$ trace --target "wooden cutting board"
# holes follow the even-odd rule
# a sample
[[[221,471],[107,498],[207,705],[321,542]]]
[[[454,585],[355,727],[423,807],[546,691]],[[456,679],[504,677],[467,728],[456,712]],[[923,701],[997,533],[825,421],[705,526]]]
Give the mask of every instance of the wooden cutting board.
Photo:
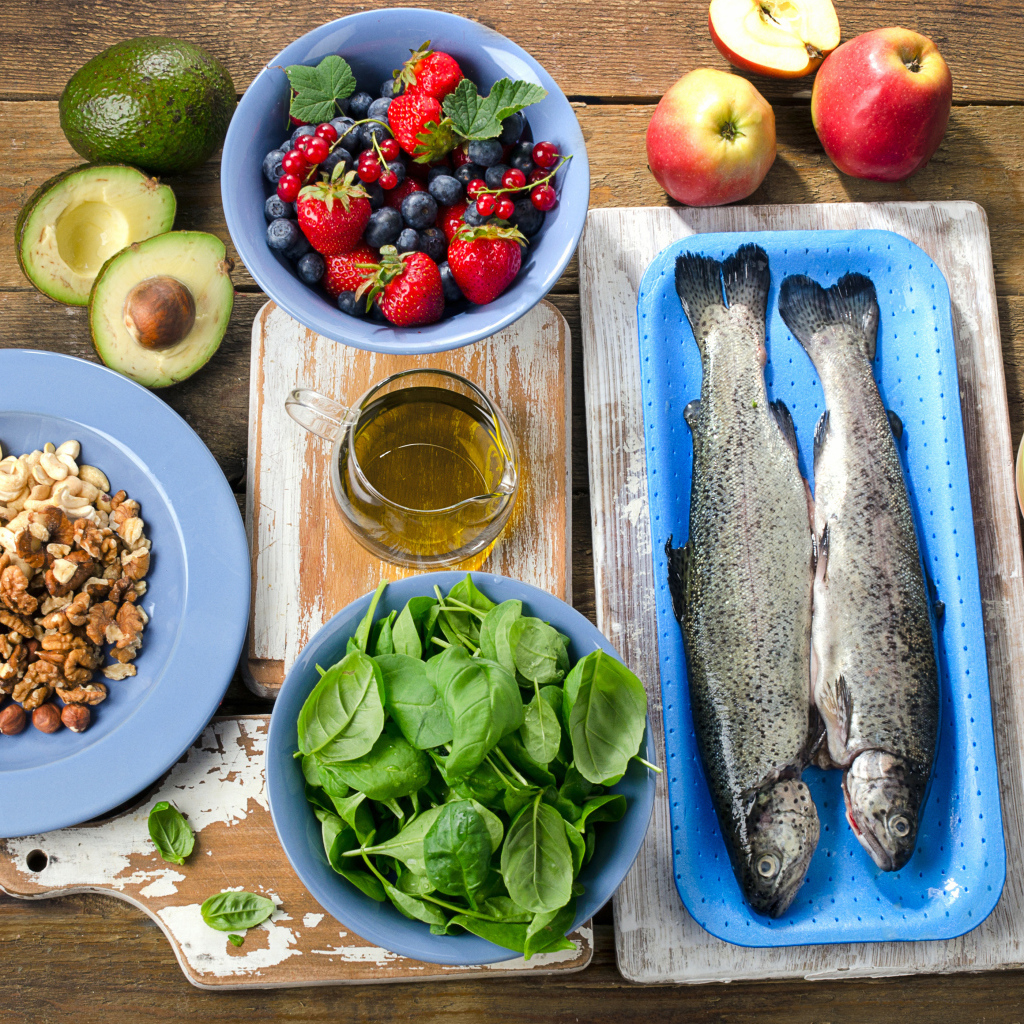
[[[950,288],[985,625],[1007,861],[1006,883],[999,905],[985,922],[962,938],[941,942],[846,944],[764,949],[743,948],[720,941],[701,929],[684,909],[674,883],[666,786],[660,777],[652,826],[638,860],[615,897],[617,965],[627,979],[649,983],[687,983],[776,978],[831,979],[1024,967],[1024,569],[1014,487],[1014,470],[988,231],[984,210],[971,202],[733,207],[703,210],[670,208],[591,211],[580,250],[582,322],[598,625],[647,685],[655,743],[663,748],[663,730],[643,425],[636,306],[640,278],[655,255],[673,241],[698,232],[870,228],[896,231],[926,250],[946,276]]]
[[[570,601],[570,541],[571,375],[570,330],[557,308],[544,300],[512,326],[479,343],[449,352],[415,357],[382,355],[341,345],[304,328],[270,301],[256,314],[253,331],[246,524],[251,546],[253,598],[245,674],[248,687],[261,696],[275,696],[299,651],[328,618],[385,579],[394,580],[416,573],[381,561],[362,548],[348,532],[333,501],[329,477],[330,444],[303,429],[285,413],[284,401],[291,390],[304,385],[341,402],[354,402],[372,385],[401,370],[432,367],[459,373],[481,387],[507,415],[518,445],[522,475],[515,507],[504,532],[484,558],[465,567],[503,574],[533,584]]]
[[[324,913],[295,875],[277,839],[266,796],[263,769],[269,716],[217,717],[168,774],[145,793],[132,808],[103,821],[24,838],[0,840],[0,888],[13,897],[39,899],[83,892],[107,894],[127,901],[145,911],[165,933],[185,975],[197,987],[215,990],[380,982],[416,981],[574,971],[587,966],[594,950],[590,922],[570,935],[575,949],[482,967],[449,967],[410,960],[365,941]],[[200,917],[200,906],[207,897],[230,887],[270,896],[279,906],[268,922],[247,932],[242,947],[232,946],[226,934],[209,928]],[[148,812],[160,799],[172,802],[188,819],[196,833],[196,847],[184,866],[163,862],[150,839],[147,826]]]

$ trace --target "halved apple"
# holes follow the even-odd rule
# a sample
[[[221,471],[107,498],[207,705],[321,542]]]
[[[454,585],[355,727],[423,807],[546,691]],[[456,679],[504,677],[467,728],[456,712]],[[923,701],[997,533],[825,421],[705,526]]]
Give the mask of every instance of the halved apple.
[[[735,66],[773,77],[794,78],[808,75],[839,44],[841,28],[831,0],[711,0],[709,11],[709,29],[716,47]]]

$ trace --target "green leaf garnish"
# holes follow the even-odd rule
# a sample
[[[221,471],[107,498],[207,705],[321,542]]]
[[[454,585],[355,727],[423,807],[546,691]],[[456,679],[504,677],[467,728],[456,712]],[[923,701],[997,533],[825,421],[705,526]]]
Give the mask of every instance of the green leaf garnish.
[[[176,864],[183,865],[186,859],[193,851],[195,839],[193,830],[178,810],[166,801],[160,801],[151,809],[148,819],[148,830],[157,850],[165,861]]]
[[[272,900],[254,893],[239,891],[225,891],[210,897],[201,905],[201,914],[205,923],[216,930],[232,932],[238,929],[248,929],[256,926],[269,918],[276,908],[276,904]]]
[[[338,55],[328,55],[315,67],[294,64],[285,69],[290,84],[295,93],[290,102],[290,115],[298,120],[313,124],[326,122],[332,119],[338,111],[337,102],[351,95],[356,89],[356,80],[347,62]]]
[[[467,140],[481,140],[495,137],[500,134],[502,121],[526,107],[543,99],[548,94],[544,88],[533,83],[504,78],[494,84],[489,95],[484,98],[479,96],[476,85],[470,79],[463,79],[452,93],[443,100],[442,107],[457,133]]]
[[[232,933],[228,935],[228,940],[236,947],[240,947],[244,942],[244,936],[239,934]]]

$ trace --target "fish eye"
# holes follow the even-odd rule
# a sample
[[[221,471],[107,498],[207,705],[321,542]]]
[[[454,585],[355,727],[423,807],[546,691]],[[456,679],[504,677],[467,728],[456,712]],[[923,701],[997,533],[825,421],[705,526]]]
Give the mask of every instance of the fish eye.
[[[904,838],[908,836],[910,832],[910,824],[906,817],[899,815],[892,818],[889,823],[889,828],[892,833],[899,838]]]
[[[769,879],[773,877],[778,873],[779,867],[779,862],[777,857],[771,854],[766,854],[759,857],[756,862],[756,869],[758,873],[762,878]]]

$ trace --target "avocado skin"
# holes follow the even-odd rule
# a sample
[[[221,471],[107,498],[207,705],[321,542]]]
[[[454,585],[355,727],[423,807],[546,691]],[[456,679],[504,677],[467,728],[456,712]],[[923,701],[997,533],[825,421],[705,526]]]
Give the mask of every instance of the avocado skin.
[[[65,87],[59,105],[61,127],[73,148],[91,162],[126,163],[156,174],[174,174],[190,170],[204,163],[221,145],[236,104],[234,85],[226,68],[208,52],[188,42],[165,37],[153,36],[122,41],[97,55],[76,72]]]

